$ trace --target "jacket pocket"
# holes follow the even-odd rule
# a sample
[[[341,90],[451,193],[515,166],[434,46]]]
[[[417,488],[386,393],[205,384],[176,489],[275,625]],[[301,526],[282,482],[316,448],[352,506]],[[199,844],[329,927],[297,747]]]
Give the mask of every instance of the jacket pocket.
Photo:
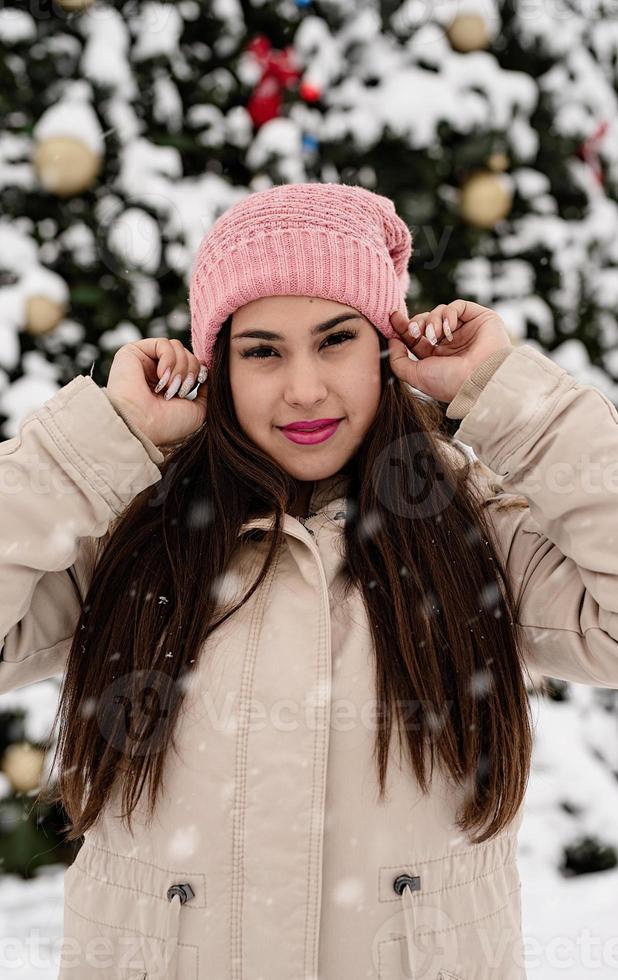
[[[516,835],[505,834],[491,841],[442,854],[423,854],[422,858],[378,868],[378,901],[387,913],[373,937],[373,955],[379,980],[484,980],[494,976],[504,980],[526,980],[521,931],[520,883],[515,856],[517,841]]]
[[[416,933],[416,942],[410,947],[408,937],[392,933],[391,938],[381,940],[378,945],[378,980],[486,980],[495,977],[505,980],[527,980],[522,959],[513,952],[519,949],[518,931],[510,904],[476,920],[466,920],[463,909],[460,922],[443,928],[443,916],[437,903],[432,912],[435,917],[436,928]],[[412,955],[411,962],[409,956],[410,948]]]
[[[199,944],[190,939],[198,936],[206,905],[206,883],[203,875],[166,868],[106,850],[86,840],[73,863],[65,872],[64,907],[64,931],[58,980],[163,980],[177,976],[183,980],[199,980]]]

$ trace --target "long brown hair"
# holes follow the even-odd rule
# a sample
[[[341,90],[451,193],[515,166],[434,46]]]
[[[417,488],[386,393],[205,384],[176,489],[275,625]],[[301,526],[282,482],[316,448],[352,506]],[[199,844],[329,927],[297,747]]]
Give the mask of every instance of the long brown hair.
[[[435,754],[454,782],[466,790],[457,820],[462,832],[480,831],[473,843],[489,839],[507,826],[523,802],[529,774],[533,737],[517,620],[517,603],[493,542],[482,495],[468,476],[471,462],[446,432],[444,412],[435,401],[418,397],[390,371],[386,339],[379,333],[382,388],[378,411],[361,445],[343,469],[350,480],[344,542],[348,590],[359,589],[367,611],[375,653],[376,696],[380,711],[374,753],[383,800],[393,719],[423,793],[429,792]],[[231,316],[217,337],[209,379],[207,419],[190,437],[165,452],[161,480],[136,496],[103,537],[68,657],[54,726],[60,720],[54,763],[60,759],[54,799],[61,801],[69,817],[67,840],[80,838],[102,812],[117,777],[122,779],[123,816],[129,820],[147,781],[149,815],[154,811],[166,753],[170,748],[188,674],[195,669],[204,640],[243,605],[261,584],[284,541],[283,517],[296,485],[292,477],[242,433],[234,411],[228,373]],[[245,596],[217,620],[217,583],[239,543],[238,530],[252,516],[275,515],[264,565]],[[103,727],[92,708],[116,681],[121,663],[123,687],[117,713],[137,698],[143,671],[165,676],[154,735],[146,722],[129,740],[121,719],[112,713]],[[404,705],[450,705],[438,725],[432,711],[406,718]],[[431,773],[426,774],[427,748],[431,751]],[[526,505],[525,498],[511,498],[512,505]],[[183,653],[166,658],[169,649]]]

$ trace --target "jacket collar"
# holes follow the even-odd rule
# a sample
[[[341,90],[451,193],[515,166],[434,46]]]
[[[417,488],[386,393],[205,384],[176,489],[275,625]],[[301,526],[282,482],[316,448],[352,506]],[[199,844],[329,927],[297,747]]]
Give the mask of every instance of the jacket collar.
[[[350,480],[348,475],[339,472],[316,481],[310,499],[308,511],[308,516],[315,516],[319,514],[332,519],[343,519]],[[269,528],[274,522],[274,517],[263,516],[245,521],[239,531],[239,535],[252,528]],[[287,528],[290,522],[299,520],[286,514],[284,522]]]

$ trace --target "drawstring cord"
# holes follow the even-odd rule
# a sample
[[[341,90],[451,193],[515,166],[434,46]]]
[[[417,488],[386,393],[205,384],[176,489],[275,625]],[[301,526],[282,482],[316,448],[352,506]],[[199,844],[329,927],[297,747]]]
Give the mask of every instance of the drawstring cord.
[[[165,953],[165,980],[177,980],[177,955],[180,918],[180,909],[182,904],[194,897],[194,892],[189,883],[172,885],[167,892],[167,897],[169,905],[166,926]]]
[[[416,917],[412,892],[420,890],[421,884],[420,876],[411,876],[403,873],[397,877],[393,884],[394,890],[400,895],[406,932],[407,954],[410,980],[414,980],[415,973],[413,949],[415,945],[416,927]]]
[[[416,933],[416,928],[414,904],[412,897],[412,891],[410,886],[406,885],[403,890],[401,897],[406,931],[408,956],[408,962],[411,980],[414,980],[415,973],[414,971],[413,952],[414,940]]]
[[[166,980],[176,980],[177,966],[177,950],[179,926],[179,914],[181,906],[180,896],[176,894],[170,899],[167,921],[165,948],[165,976]]]

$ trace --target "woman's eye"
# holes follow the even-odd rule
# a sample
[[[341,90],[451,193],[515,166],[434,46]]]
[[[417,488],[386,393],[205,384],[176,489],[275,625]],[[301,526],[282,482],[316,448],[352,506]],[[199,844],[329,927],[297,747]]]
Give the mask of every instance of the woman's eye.
[[[357,336],[357,331],[345,330],[329,336],[321,346],[331,346],[328,341],[336,341],[335,346],[339,346],[346,340],[351,339]],[[240,355],[244,358],[249,358],[254,357],[258,359],[268,359],[270,358],[260,356],[262,352],[268,352],[274,349],[264,345],[260,345],[259,347],[253,348]]]

